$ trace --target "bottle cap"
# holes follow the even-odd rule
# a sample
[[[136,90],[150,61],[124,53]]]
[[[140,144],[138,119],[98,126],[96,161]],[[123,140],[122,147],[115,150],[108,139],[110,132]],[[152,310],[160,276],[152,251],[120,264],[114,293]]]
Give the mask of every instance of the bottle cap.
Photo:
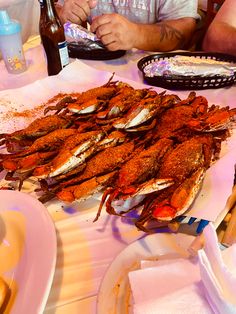
[[[20,23],[14,20],[10,19],[9,15],[8,15],[7,11],[3,10],[0,10],[0,35],[11,35],[17,33],[18,33],[21,31],[21,27]]]

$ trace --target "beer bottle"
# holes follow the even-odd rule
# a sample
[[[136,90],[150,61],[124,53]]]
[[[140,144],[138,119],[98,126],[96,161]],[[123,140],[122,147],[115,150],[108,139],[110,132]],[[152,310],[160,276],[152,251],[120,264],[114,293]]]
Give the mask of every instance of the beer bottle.
[[[69,63],[69,57],[68,52],[67,43],[65,39],[64,28],[60,21],[55,8],[54,0],[39,0],[40,4],[40,13],[39,32],[41,37],[41,41],[45,51],[47,61],[47,65],[48,75],[55,75],[59,73],[62,69],[64,67]]]

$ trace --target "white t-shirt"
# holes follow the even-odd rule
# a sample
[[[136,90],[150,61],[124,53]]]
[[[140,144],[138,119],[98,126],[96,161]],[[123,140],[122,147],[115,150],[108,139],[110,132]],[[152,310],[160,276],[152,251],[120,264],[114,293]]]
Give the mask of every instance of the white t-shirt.
[[[124,16],[131,21],[139,23],[147,24],[151,24],[159,22],[163,20],[167,20],[176,19],[187,17],[192,17],[196,19],[200,18],[197,12],[198,4],[198,0],[97,0],[97,5],[92,11],[90,19],[90,23],[93,16],[98,16],[105,13],[118,13]],[[58,3],[63,5],[64,0],[59,0]]]
[[[199,17],[197,13],[198,1],[196,0],[98,0],[98,4],[92,11],[92,17],[100,15],[103,13],[117,13],[127,18],[131,21],[139,23],[147,24],[151,24],[165,20],[177,19],[187,17],[192,17],[198,19]]]

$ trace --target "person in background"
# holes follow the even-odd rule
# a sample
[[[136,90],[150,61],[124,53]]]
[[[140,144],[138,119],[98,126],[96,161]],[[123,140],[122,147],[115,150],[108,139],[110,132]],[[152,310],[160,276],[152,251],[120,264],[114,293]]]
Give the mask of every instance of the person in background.
[[[225,0],[225,1],[217,13],[214,19],[210,25],[204,37],[202,48],[206,51],[211,52],[217,52],[230,54],[236,56],[236,17],[235,19],[236,13],[236,0]]]
[[[109,50],[113,51],[121,49],[126,50],[134,48],[152,51],[169,51],[179,49],[186,49],[196,27],[196,20],[200,17],[197,13],[198,0],[64,0],[66,1],[59,0],[57,6],[58,13],[63,24],[68,21],[74,23],[81,24],[88,20],[90,24],[90,30],[95,33],[102,42]]]

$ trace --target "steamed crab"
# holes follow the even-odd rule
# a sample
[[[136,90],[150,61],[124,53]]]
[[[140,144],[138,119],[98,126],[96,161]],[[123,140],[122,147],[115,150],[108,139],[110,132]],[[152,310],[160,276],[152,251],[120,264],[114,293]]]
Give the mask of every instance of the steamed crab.
[[[109,80],[104,85],[90,89],[81,93],[74,93],[70,95],[66,95],[55,105],[51,105],[46,108],[44,112],[45,114],[51,111],[56,111],[57,114],[62,111],[67,111],[69,108],[73,112],[79,113],[82,109],[82,115],[88,112],[92,112],[97,110],[100,104],[100,100],[105,100],[110,98],[116,93],[117,89],[117,82],[112,81],[114,73]]]
[[[4,144],[9,152],[14,153],[23,148],[32,144],[34,140],[51,132],[60,129],[66,129],[72,125],[72,120],[67,118],[68,117],[63,117],[55,115],[51,115],[39,118],[38,118],[31,123],[24,129],[18,130],[12,133],[4,134],[6,133],[0,134],[0,139],[2,139],[0,142],[0,146]]]
[[[122,198],[124,200],[133,196],[140,194],[145,195],[145,194],[165,188],[173,183],[171,178],[165,178],[165,180],[158,180],[157,182],[153,179],[158,171],[161,165],[162,161],[164,157],[168,152],[171,148],[173,144],[172,140],[166,139],[161,139],[156,143],[146,149],[144,149],[139,153],[125,163],[118,172],[117,177],[113,184],[114,187],[107,188],[103,195],[101,203],[95,220],[97,220],[99,216],[102,209],[104,202],[106,207],[107,212],[112,214],[116,214],[113,206],[112,205],[112,201]]]
[[[136,222],[136,226],[141,229],[145,229],[144,224],[149,221],[154,219],[160,221],[169,221],[178,216],[183,214],[190,207],[197,195],[201,187],[206,171],[210,166],[213,161],[216,150],[217,150],[213,136],[209,135],[197,136],[178,145],[167,155],[158,173],[158,178],[164,178],[169,177],[174,180],[174,184],[160,193],[154,193],[145,199],[143,203],[143,207],[139,218]]]
[[[116,170],[128,159],[129,159],[133,152],[135,147],[133,142],[127,142],[120,144],[116,143],[117,145],[107,147],[106,149],[100,151],[96,154],[90,159],[84,163],[84,169],[76,173],[76,176],[73,175],[72,178],[70,172],[66,173],[62,176],[55,177],[55,180],[61,180],[51,187],[47,187],[47,189],[44,195],[40,197],[40,200],[44,202],[49,200],[52,197],[57,196],[57,198],[65,202],[70,202],[75,200],[79,201],[83,199],[83,192],[86,186],[86,197],[91,196],[95,191],[99,191],[110,183],[115,174]],[[113,171],[113,177],[108,175]]]
[[[118,178],[113,183],[114,188],[108,188],[103,195],[101,204],[95,220],[99,217],[103,204],[105,204],[108,214],[125,215],[125,212],[119,213],[114,207],[114,201],[121,199],[125,200],[136,195],[142,195],[141,201],[129,210],[133,210],[141,207],[141,213],[135,224],[138,228],[146,231],[144,225],[148,222],[154,219],[160,221],[169,221],[186,211],[190,206],[199,192],[205,173],[212,161],[215,151],[214,138],[209,134],[204,136],[197,136],[174,147],[172,141],[167,139],[161,139],[148,150],[142,152],[137,157],[132,159],[121,168],[118,174]]]
[[[124,129],[127,131],[133,131],[142,130],[142,127],[139,127],[143,124],[153,120],[156,116],[158,117],[164,111],[173,106],[181,100],[175,95],[165,95],[165,92],[158,94],[154,91],[149,91],[146,96],[139,101],[134,105],[131,106],[128,111],[125,115],[118,119],[113,123],[113,126],[118,129]]]

